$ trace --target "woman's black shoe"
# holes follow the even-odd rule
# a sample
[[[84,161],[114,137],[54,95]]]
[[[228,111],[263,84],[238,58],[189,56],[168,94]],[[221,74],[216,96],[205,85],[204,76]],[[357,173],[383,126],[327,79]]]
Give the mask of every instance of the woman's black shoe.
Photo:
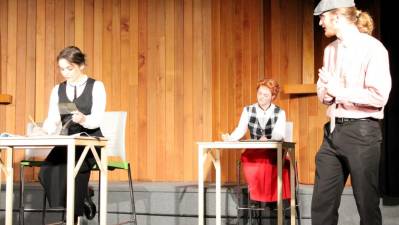
[[[84,213],[87,219],[90,220],[94,218],[96,214],[96,206],[92,200],[91,197],[94,196],[94,190],[92,188],[88,188],[88,192],[84,200]]]

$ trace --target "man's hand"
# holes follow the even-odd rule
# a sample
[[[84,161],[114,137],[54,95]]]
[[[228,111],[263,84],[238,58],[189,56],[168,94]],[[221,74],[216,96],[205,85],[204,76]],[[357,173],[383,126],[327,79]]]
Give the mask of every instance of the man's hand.
[[[335,78],[330,79],[326,87],[327,88],[327,92],[330,96],[335,97],[337,96],[342,89],[341,88],[340,84],[340,80],[334,77]]]
[[[327,71],[325,67],[323,67],[319,69],[319,79],[323,84],[324,82],[325,87],[327,90],[328,97],[325,99],[324,100],[328,102],[329,101],[333,100],[333,98],[337,96],[341,90],[340,79],[338,76],[334,76],[331,72]]]

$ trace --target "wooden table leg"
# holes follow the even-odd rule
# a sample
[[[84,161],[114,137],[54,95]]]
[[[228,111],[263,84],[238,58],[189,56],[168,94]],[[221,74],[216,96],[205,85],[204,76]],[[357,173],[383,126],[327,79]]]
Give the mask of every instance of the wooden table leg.
[[[100,182],[100,207],[100,225],[106,225],[107,219],[107,191],[108,181],[107,177],[108,171],[108,159],[107,152],[102,150],[101,155],[101,162],[102,168]]]
[[[6,165],[6,175],[5,173],[6,179],[6,212],[5,219],[6,225],[12,225],[13,223],[12,221],[13,217],[12,212],[13,214],[13,149],[11,148],[7,148],[6,151],[6,156],[7,160]]]
[[[295,177],[296,171],[295,172],[296,168],[295,154],[294,149],[290,149],[289,151],[290,159],[290,180],[291,198],[290,204],[291,218],[291,225],[295,225],[296,203],[296,175]]]
[[[199,145],[198,152],[198,225],[204,225],[204,167],[204,149],[200,146]]]
[[[215,163],[214,161],[215,166],[216,178],[216,225],[221,225],[221,173],[220,154],[220,150],[217,149],[215,153]]]
[[[75,178],[74,174],[75,162],[75,146],[74,144],[70,144],[68,145],[67,154],[67,207],[66,211],[67,215],[66,220],[67,225],[73,225],[74,223],[74,211],[75,189]]]
[[[278,210],[277,217],[277,224],[279,225],[283,225],[283,213],[282,208],[283,210],[282,191],[282,148],[280,145],[277,149],[277,161],[278,173],[277,180],[278,178],[277,187],[277,193],[278,191],[277,200],[277,206]]]

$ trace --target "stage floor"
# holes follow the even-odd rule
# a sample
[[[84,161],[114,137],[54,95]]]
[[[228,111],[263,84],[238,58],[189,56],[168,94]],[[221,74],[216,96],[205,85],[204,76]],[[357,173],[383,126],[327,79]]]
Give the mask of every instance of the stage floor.
[[[197,225],[197,184],[184,182],[134,182],[134,194],[139,225]],[[130,208],[129,203],[129,195],[127,183],[114,182],[109,184],[108,215],[108,224],[116,224],[123,221],[128,217],[127,212]],[[351,188],[347,187],[344,191],[341,202],[339,225],[359,225],[359,219]],[[222,217],[223,224],[236,224],[236,197],[233,185],[224,185],[222,189]],[[312,185],[300,185],[298,192],[298,200],[300,209],[301,225],[311,225],[310,212],[310,203],[313,187]],[[384,199],[381,203],[381,207],[384,225],[397,225],[399,220],[399,199]],[[38,183],[27,183],[25,199],[27,207],[40,208],[42,204],[42,189]],[[210,225],[214,224],[215,209],[214,204],[215,191],[213,185],[209,185],[206,191],[206,211],[207,219],[206,224]],[[276,224],[275,219],[276,213],[271,203],[263,214],[262,224],[267,225]],[[41,224],[41,212],[30,212],[25,214],[25,218],[26,224]],[[0,224],[4,224],[4,206],[5,194],[3,185],[1,194],[0,205]],[[60,213],[51,212],[47,214],[46,222],[49,223],[60,220],[61,216]],[[14,208],[17,208],[18,201],[18,184],[14,185]],[[88,221],[84,218],[82,224],[92,225],[97,224],[97,216],[93,220]],[[97,203],[97,195],[98,183],[91,183],[95,190],[95,196],[93,200]],[[18,213],[16,209],[14,212],[14,224],[18,224]],[[242,219],[239,224],[245,224]]]

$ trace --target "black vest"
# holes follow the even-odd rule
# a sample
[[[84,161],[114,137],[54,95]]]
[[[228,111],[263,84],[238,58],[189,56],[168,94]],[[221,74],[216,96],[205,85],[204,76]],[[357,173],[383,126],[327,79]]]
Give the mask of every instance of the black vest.
[[[93,98],[92,93],[95,80],[91,78],[88,78],[84,89],[81,95],[75,99],[73,101],[80,112],[86,115],[91,114],[92,104],[93,104],[92,100]],[[90,129],[85,128],[79,124],[71,121],[71,123],[68,128],[68,135],[84,132],[91,136],[103,137],[100,128]],[[59,99],[59,103],[72,103],[68,98],[66,94],[66,88],[67,82],[65,81],[59,85],[58,94]],[[65,114],[61,116],[62,125],[68,122],[72,118],[72,114]]]

